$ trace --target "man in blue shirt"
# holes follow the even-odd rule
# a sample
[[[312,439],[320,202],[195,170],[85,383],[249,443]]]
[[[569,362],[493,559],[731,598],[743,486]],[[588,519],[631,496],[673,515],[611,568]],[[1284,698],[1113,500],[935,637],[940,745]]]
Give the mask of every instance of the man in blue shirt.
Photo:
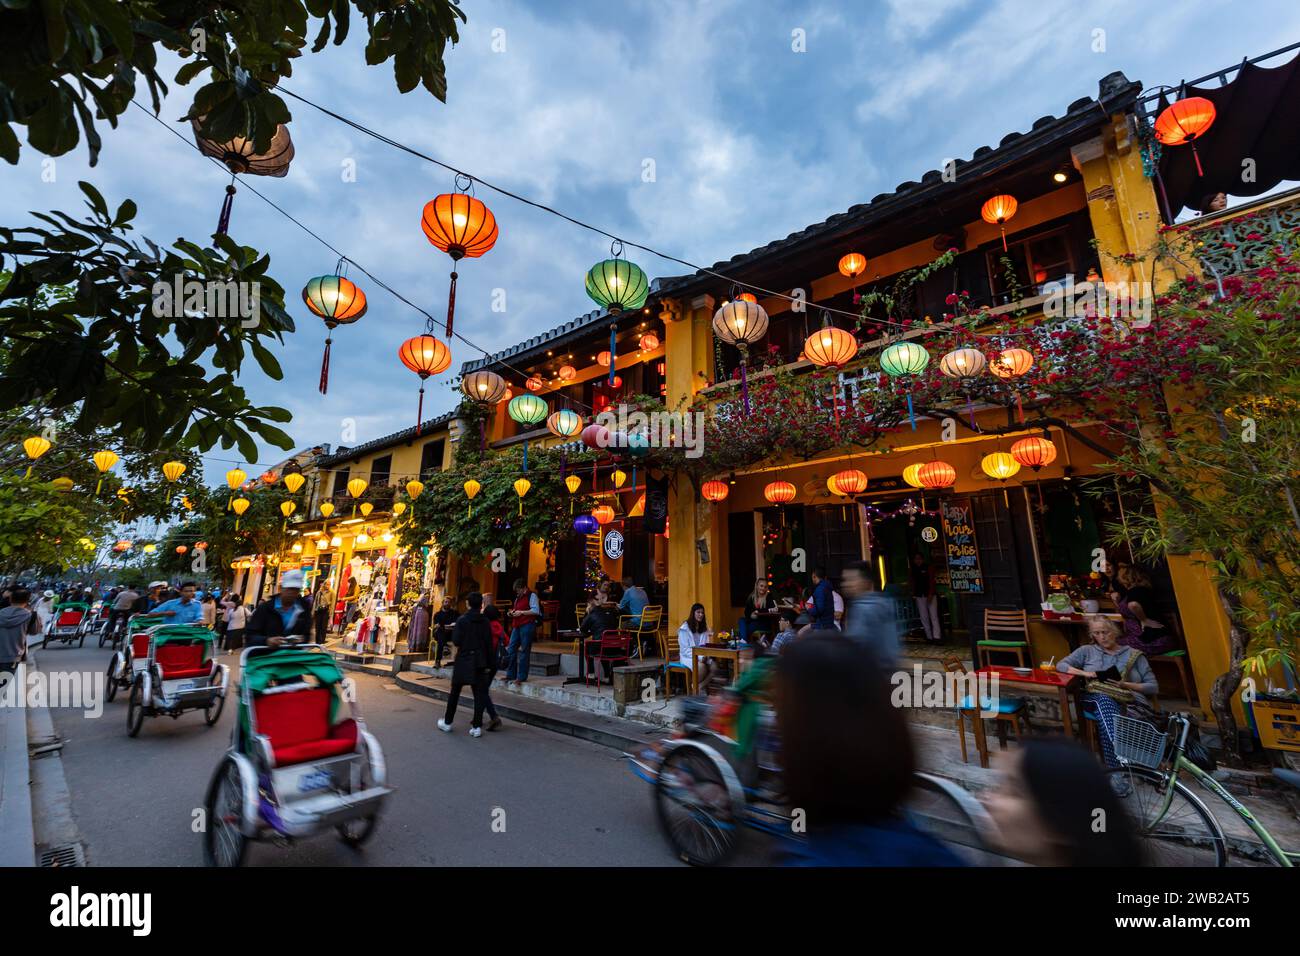
[[[625,590],[619,604],[619,614],[630,616],[634,625],[639,627],[642,612],[649,602],[646,592],[640,587],[635,585],[633,577],[629,576],[623,576],[622,583]]]
[[[832,585],[826,576],[825,567],[819,566],[814,568],[812,572],[813,588],[811,597],[813,605],[811,612],[813,626],[818,629],[829,630],[836,628],[834,614],[834,593]]]
[[[196,586],[194,582],[184,582],[180,589],[180,597],[159,604],[150,613],[164,616],[169,618],[168,624],[192,624],[199,623],[202,619],[202,605],[195,597]]]

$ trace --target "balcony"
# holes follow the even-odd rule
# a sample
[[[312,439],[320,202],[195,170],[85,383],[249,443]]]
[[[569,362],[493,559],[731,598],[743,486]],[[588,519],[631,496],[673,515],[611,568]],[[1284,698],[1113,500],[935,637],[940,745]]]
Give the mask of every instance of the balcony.
[[[1271,260],[1271,250],[1278,241],[1290,252],[1297,246],[1297,232],[1300,228],[1300,187],[1190,221],[1178,227],[1190,240],[1195,255],[1208,277],[1218,278],[1250,272],[1263,266]]]

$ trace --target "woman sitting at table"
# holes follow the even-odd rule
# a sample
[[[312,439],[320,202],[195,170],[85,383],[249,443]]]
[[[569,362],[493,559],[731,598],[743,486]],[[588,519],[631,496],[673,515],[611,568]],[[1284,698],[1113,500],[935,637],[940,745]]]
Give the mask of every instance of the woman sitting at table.
[[[742,640],[752,644],[758,634],[770,634],[774,628],[774,615],[778,607],[775,598],[770,593],[767,578],[759,578],[747,599],[743,616],[737,627],[738,634]]]
[[[1168,628],[1151,614],[1156,609],[1156,599],[1151,580],[1147,574],[1133,565],[1120,565],[1117,576],[1120,590],[1111,593],[1111,597],[1123,619],[1123,635],[1120,642],[1149,655],[1163,653],[1173,646],[1173,638]]]
[[[1082,704],[1095,713],[1100,730],[1098,735],[1106,763],[1110,766],[1119,766],[1112,747],[1116,716],[1126,715],[1140,718],[1152,710],[1148,696],[1158,692],[1158,684],[1145,656],[1136,648],[1120,645],[1121,629],[1117,622],[1102,618],[1093,618],[1089,624],[1089,635],[1094,643],[1081,646],[1060,661],[1056,667],[1062,673],[1088,678],[1087,691],[1082,696]]]
[[[579,628],[585,639],[599,639],[606,631],[618,629],[618,617],[616,608],[611,606],[604,592],[599,588],[588,597],[587,611]],[[586,656],[588,676],[592,676],[597,665],[592,652],[594,648],[588,646]]]
[[[704,605],[697,603],[692,605],[687,619],[680,627],[678,632],[679,658],[680,662],[688,667],[694,668],[694,650],[697,646],[708,643],[712,637],[712,633],[707,623]],[[715,674],[716,664],[712,659],[705,658],[705,673],[698,689],[702,691]]]

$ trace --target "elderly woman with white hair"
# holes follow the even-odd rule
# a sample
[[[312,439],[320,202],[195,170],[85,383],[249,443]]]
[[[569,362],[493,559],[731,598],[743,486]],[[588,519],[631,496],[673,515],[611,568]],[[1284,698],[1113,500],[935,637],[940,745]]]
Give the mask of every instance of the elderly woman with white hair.
[[[1118,766],[1113,747],[1115,717],[1134,709],[1136,716],[1151,712],[1149,696],[1158,693],[1158,684],[1145,656],[1135,648],[1119,644],[1123,632],[1118,623],[1105,618],[1094,618],[1089,625],[1090,644],[1082,645],[1057,663],[1058,670],[1065,674],[1081,676],[1088,679],[1086,692],[1082,696],[1083,705],[1095,712],[1100,729],[1099,738],[1106,763],[1110,766]]]

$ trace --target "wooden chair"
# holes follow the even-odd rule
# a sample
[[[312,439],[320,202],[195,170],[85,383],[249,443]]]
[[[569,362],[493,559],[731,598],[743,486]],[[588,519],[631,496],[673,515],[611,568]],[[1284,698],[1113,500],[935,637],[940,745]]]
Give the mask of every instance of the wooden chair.
[[[573,654],[580,655],[581,649],[580,642],[582,641],[581,630],[582,625],[587,613],[587,609],[585,604],[575,607],[576,624],[576,628],[579,633],[575,639],[573,645]]]
[[[1000,695],[997,701],[997,712],[994,718],[1000,749],[1006,750],[1008,724],[1013,726],[1018,741],[1023,741],[1030,728],[1026,701],[1022,698]],[[978,702],[968,695],[957,702],[957,726],[963,762],[968,762],[967,748],[965,738],[967,718],[971,720],[979,755],[981,767],[989,767],[987,743],[975,726],[976,722],[983,719],[980,714],[982,701]],[[944,658],[943,665],[946,673],[968,674],[964,663],[956,657]]]
[[[988,666],[991,662],[991,655],[995,653],[1015,653],[1018,667],[1032,666],[1032,657],[1028,634],[1027,614],[1025,610],[1004,610],[986,609],[984,613],[984,638],[977,642],[980,667]],[[1015,633],[1021,635],[1020,640],[996,639],[989,636],[993,633]]]
[[[543,636],[543,640],[554,640],[558,627],[558,621],[560,602],[555,600],[540,601],[542,616],[539,629]]]
[[[609,663],[613,667],[616,663],[627,664],[631,658],[632,633],[620,630],[607,630],[597,639],[589,639],[588,644],[588,659],[594,666],[597,688],[601,687],[602,663]],[[584,685],[589,685],[590,675],[584,673]],[[591,647],[593,643],[597,645],[597,653],[592,656]]]
[[[675,632],[671,633],[661,632],[659,639],[660,650],[664,660],[663,670],[664,676],[664,689],[665,699],[671,699],[671,677],[675,673],[683,677],[687,695],[695,694],[695,672],[692,667],[681,662],[679,641]]]

